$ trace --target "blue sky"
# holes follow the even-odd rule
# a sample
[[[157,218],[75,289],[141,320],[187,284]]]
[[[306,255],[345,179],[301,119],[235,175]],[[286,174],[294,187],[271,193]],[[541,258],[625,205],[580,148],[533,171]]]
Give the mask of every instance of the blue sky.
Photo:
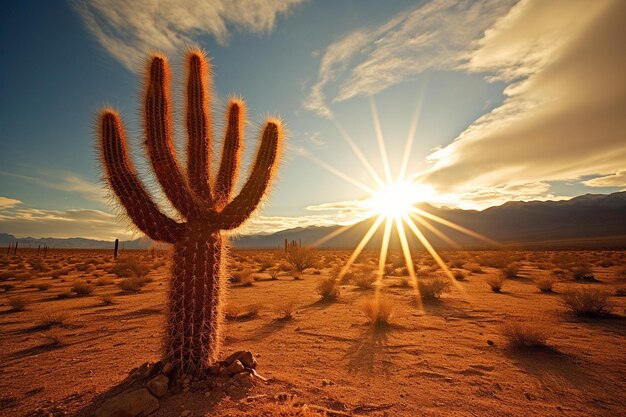
[[[248,105],[247,155],[254,153],[259,126],[268,114],[283,116],[289,129],[288,144],[279,177],[265,206],[247,226],[247,232],[270,231],[300,225],[337,223],[354,219],[354,201],[367,197],[363,191],[322,167],[325,163],[368,185],[369,175],[336,126],[343,128],[381,174],[383,170],[370,107],[375,103],[392,167],[398,169],[413,120],[417,121],[408,172],[432,190],[428,198],[436,204],[480,209],[510,200],[561,199],[589,192],[606,193],[626,189],[626,80],[625,52],[620,44],[626,21],[623,4],[618,1],[579,2],[573,1],[395,1],[185,2],[125,2],[121,1],[15,2],[5,7],[0,18],[0,83],[0,231],[22,236],[87,237],[106,239],[131,236],[107,200],[94,147],[92,120],[102,104],[114,105],[123,115],[134,146],[142,138],[139,123],[142,65],[148,50],[161,50],[167,54],[173,67],[173,90],[178,91],[182,84],[182,58],[188,45],[202,46],[213,60],[215,77],[214,119],[218,154],[224,107],[229,94],[243,95]],[[135,163],[146,173],[141,153],[136,146]],[[176,137],[182,147],[185,135]]]

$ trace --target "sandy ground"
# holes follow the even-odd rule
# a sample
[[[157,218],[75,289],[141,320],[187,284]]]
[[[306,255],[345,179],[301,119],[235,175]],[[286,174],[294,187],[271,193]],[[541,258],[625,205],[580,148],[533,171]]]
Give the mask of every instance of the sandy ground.
[[[284,394],[301,402],[344,412],[348,415],[385,416],[520,416],[524,415],[603,416],[626,415],[626,297],[615,295],[626,287],[626,251],[609,251],[487,253],[483,252],[444,252],[447,261],[465,264],[453,270],[463,272],[467,277],[438,300],[417,308],[411,287],[403,286],[401,263],[392,256],[380,297],[393,301],[396,309],[392,325],[380,330],[369,326],[360,305],[375,292],[345,282],[337,302],[321,302],[315,286],[348,258],[349,251],[320,251],[317,255],[320,269],[309,269],[297,280],[287,271],[270,281],[268,273],[256,273],[252,286],[231,285],[225,298],[230,314],[259,310],[256,316],[225,321],[224,354],[243,349],[257,353],[260,374],[270,379],[236,395],[216,398],[201,393],[180,393],[167,399],[155,416],[176,416],[188,409],[195,415],[258,415]],[[169,266],[164,253],[124,252],[152,265],[151,280],[139,293],[123,293],[117,285],[123,279],[109,272],[114,264],[110,252],[84,251],[51,251],[46,258],[38,259],[33,251],[22,250],[20,255],[0,258],[0,416],[89,415],[89,405],[120,383],[132,368],[159,359],[164,320]],[[560,295],[568,288],[589,286],[611,292],[612,315],[596,318],[578,318],[568,312]],[[513,322],[539,322],[548,331],[548,348],[515,349],[508,345],[501,325]],[[279,264],[282,252],[261,251],[233,252],[234,270],[257,270],[263,262]],[[502,273],[498,268],[486,266],[504,255],[520,265],[519,277],[505,280],[502,293],[493,293],[484,279]],[[598,283],[580,283],[571,277],[570,270],[581,261],[590,264]],[[558,275],[554,293],[541,293],[533,283],[537,277]],[[95,291],[88,295],[74,295],[70,289],[77,279],[89,280]],[[422,253],[417,265],[430,275],[442,275]],[[281,320],[280,308],[291,301],[296,305],[293,320]],[[367,253],[355,267],[375,263],[375,255]],[[20,296],[27,304],[18,312],[10,305]],[[482,262],[482,272],[469,272],[466,268],[475,269]],[[61,323],[49,325],[52,317]]]

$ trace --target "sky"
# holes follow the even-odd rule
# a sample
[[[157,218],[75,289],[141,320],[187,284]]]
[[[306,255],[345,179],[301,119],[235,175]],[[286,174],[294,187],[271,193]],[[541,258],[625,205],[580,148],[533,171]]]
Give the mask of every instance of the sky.
[[[406,158],[406,177],[422,186],[423,199],[435,205],[479,210],[513,200],[558,200],[588,193],[609,193],[626,189],[626,2],[618,0],[489,0],[371,1],[171,0],[167,1],[75,0],[13,2],[4,6],[0,26],[0,231],[22,237],[83,237],[100,239],[131,238],[135,235],[106,191],[95,146],[94,121],[100,107],[112,105],[122,113],[138,170],[165,211],[167,206],[141,153],[141,88],[146,58],[156,50],[167,55],[172,66],[178,152],[183,157],[185,135],[180,123],[185,51],[192,46],[202,47],[211,58],[215,74],[212,107],[215,135],[215,154],[219,155],[225,106],[230,96],[244,96],[248,107],[244,149],[246,156],[238,184],[243,184],[262,124],[268,114],[283,117],[289,133],[278,176],[264,205],[244,227],[241,233],[266,233],[299,226],[341,224],[358,219],[360,202],[369,195],[353,183],[374,184],[363,160],[382,176],[385,168],[381,156],[386,152],[394,179]],[[384,152],[376,139],[379,133],[384,140]]]

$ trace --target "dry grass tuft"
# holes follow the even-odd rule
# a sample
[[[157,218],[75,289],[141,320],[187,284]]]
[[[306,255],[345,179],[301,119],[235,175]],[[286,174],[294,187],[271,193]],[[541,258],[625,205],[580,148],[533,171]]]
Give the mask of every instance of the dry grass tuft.
[[[390,327],[395,314],[396,305],[393,301],[386,299],[375,300],[374,298],[361,303],[361,309],[365,314],[369,324],[377,328],[383,328]]]
[[[120,277],[145,277],[149,273],[151,269],[149,265],[141,261],[137,258],[133,257],[127,258],[122,258],[117,261],[115,265],[111,268],[110,272]]]
[[[519,271],[519,267],[517,264],[513,263],[508,265],[504,268],[503,267],[502,272],[505,278],[510,279],[518,277]]]
[[[71,288],[71,289],[75,294],[80,295],[87,295],[91,294],[94,290],[94,287],[90,284],[84,280],[80,279],[74,282]]]
[[[283,301],[276,305],[275,306],[275,311],[279,315],[278,319],[285,321],[292,319],[296,310],[297,304],[293,301]]]
[[[553,277],[549,276],[543,276],[535,280],[535,284],[540,291],[544,293],[552,293],[553,291],[553,286],[556,281],[557,280]]]
[[[464,281],[465,279],[465,274],[461,271],[455,271],[454,274],[454,278],[458,281]]]
[[[485,282],[489,285],[491,289],[494,293],[498,293],[501,291],[503,284],[505,280],[504,276],[500,274],[495,274],[497,275],[492,275],[485,278]]]
[[[67,324],[68,315],[64,312],[58,311],[51,311],[43,313],[39,321],[38,327],[48,329],[54,327],[61,327]]]
[[[321,296],[322,300],[327,301],[333,301],[339,298],[340,294],[340,290],[339,285],[336,279],[332,276],[327,278],[320,281],[319,282],[316,287],[317,293]]]
[[[147,280],[144,278],[135,276],[135,277],[128,278],[124,279],[117,284],[123,292],[130,293],[136,293],[140,292],[143,287],[147,284]]]
[[[511,320],[506,323],[502,326],[502,333],[506,338],[510,347],[514,349],[525,349],[530,348],[545,347],[549,334],[549,327],[542,322],[515,321]]]
[[[114,297],[111,295],[105,295],[99,298],[101,299],[102,305],[109,306],[114,304]]]
[[[612,306],[609,300],[610,293],[601,290],[589,287],[580,287],[582,288],[571,289],[563,293],[563,301],[566,307],[570,309],[575,314],[579,316],[598,316],[610,313]]]
[[[288,263],[294,271],[301,272],[308,268],[315,266],[315,261],[316,251],[311,248],[303,246],[293,245],[295,246],[288,246],[287,250],[285,253],[285,258]]]
[[[374,272],[362,272],[356,273],[352,276],[351,280],[354,285],[361,289],[365,290],[372,289],[376,282],[376,276]]]
[[[447,279],[440,277],[433,277],[435,278],[424,279],[418,280],[418,287],[420,294],[423,300],[430,301],[438,300],[443,293],[447,292],[450,288],[450,283]]]

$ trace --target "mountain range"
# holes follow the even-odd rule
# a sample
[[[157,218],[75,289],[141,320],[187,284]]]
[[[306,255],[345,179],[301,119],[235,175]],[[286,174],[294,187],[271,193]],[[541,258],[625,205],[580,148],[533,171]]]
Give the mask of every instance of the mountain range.
[[[585,194],[568,200],[547,201],[510,202],[480,211],[445,208],[438,208],[424,203],[416,206],[433,215],[471,230],[503,245],[551,247],[626,247],[626,191],[609,194]],[[233,241],[233,246],[241,248],[281,248],[286,240],[297,240],[305,244],[311,244],[332,233],[337,234],[341,226],[312,227],[283,230],[277,233],[242,236]],[[6,246],[17,241],[21,247],[46,245],[52,248],[88,248],[99,249],[112,248],[112,242],[78,238],[59,239],[55,238],[16,238],[10,234],[0,233],[0,245]],[[433,246],[442,248],[451,247],[451,241],[461,247],[485,247],[496,246],[425,218],[450,239],[445,240],[426,227],[418,225]],[[368,219],[358,223],[324,243],[319,247],[342,249],[354,248],[376,219]],[[152,243],[148,238],[142,238],[120,243],[126,249],[148,249]],[[379,227],[367,246],[371,248],[380,247],[384,227]],[[419,242],[409,229],[405,227],[411,248],[419,247]],[[397,233],[392,233],[391,248],[400,246]]]

